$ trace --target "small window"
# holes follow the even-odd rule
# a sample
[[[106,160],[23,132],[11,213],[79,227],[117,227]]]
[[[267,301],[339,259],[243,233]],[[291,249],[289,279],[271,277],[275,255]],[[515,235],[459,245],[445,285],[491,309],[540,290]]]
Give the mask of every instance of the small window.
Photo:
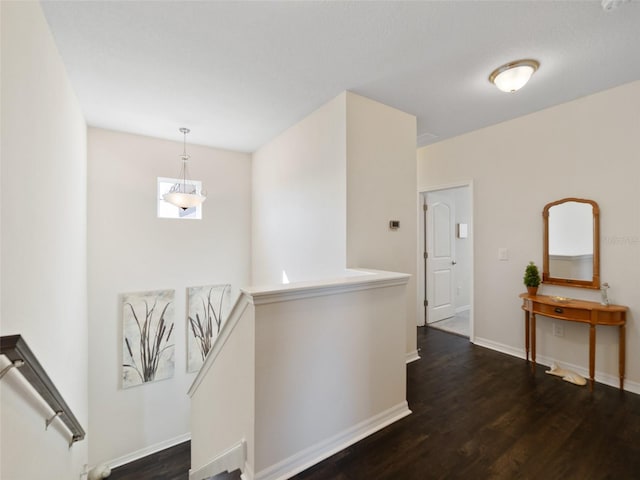
[[[161,177],[157,177],[157,218],[163,218],[186,219],[202,219],[202,205],[190,208],[184,209],[175,206],[167,202],[163,199],[163,195],[169,192],[172,186],[177,183],[182,183],[181,179]],[[186,183],[187,187],[192,186],[193,188],[192,193],[201,193],[201,181],[187,180]]]

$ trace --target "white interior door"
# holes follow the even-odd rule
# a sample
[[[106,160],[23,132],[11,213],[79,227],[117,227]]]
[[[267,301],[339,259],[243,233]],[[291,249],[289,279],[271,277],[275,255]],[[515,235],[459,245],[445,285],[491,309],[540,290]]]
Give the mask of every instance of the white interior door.
[[[455,315],[455,300],[454,296],[455,274],[455,224],[454,205],[442,198],[438,197],[437,192],[427,194],[427,246],[427,276],[426,280],[427,286],[427,322],[432,323]]]

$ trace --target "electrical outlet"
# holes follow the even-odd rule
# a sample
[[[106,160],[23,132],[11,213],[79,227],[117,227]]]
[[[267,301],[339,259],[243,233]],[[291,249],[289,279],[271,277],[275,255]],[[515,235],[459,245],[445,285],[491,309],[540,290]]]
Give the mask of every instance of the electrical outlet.
[[[554,336],[559,337],[563,337],[564,335],[564,326],[560,324],[554,323],[552,325],[552,331]]]

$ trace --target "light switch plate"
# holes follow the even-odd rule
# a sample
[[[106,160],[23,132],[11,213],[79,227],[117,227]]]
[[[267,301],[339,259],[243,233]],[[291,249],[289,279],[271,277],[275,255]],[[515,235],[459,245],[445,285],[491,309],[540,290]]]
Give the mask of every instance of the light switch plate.
[[[502,261],[507,261],[509,258],[508,253],[508,249],[506,248],[499,248],[498,251],[498,259]]]

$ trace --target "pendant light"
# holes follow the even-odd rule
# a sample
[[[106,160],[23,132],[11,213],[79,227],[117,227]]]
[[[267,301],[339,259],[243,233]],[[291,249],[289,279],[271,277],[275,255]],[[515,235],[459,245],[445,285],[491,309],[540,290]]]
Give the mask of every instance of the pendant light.
[[[489,81],[502,91],[509,93],[514,93],[525,85],[539,66],[539,61],[528,59],[508,63],[494,70],[489,77]]]
[[[174,184],[171,188],[169,192],[163,195],[163,199],[167,202],[172,204],[184,210],[201,205],[206,199],[205,195],[196,191],[196,186],[189,181],[188,172],[188,162],[190,157],[186,152],[186,136],[191,130],[183,127],[178,130],[183,133],[184,138],[183,145],[183,152],[180,157],[182,161],[182,166],[178,177],[181,181]]]

